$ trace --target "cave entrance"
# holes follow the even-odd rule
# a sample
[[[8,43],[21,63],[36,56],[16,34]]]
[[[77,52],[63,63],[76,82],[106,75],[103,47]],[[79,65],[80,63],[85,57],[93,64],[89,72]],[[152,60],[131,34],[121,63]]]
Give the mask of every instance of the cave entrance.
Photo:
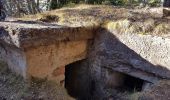
[[[90,98],[92,94],[93,95],[92,91],[96,90],[96,88],[95,83],[91,80],[90,79],[90,75],[89,71],[90,69],[86,60],[81,60],[72,63],[65,66],[65,83],[64,85],[66,89],[68,94],[73,97],[75,98],[79,98],[81,100],[88,100],[89,96]],[[129,75],[124,73],[111,70],[108,71],[111,71],[107,73],[110,73],[106,76],[110,77],[107,79],[112,85],[113,78],[110,78],[112,77],[114,77],[114,79],[117,79],[120,80],[120,78],[124,81],[119,81],[122,83],[117,85],[119,86],[115,88],[122,92],[138,92],[143,90],[143,86],[147,83],[145,80],[138,78],[134,76]],[[114,81],[118,82],[116,80]]]
[[[124,82],[122,87],[120,88],[123,90],[131,92],[137,92],[142,91],[144,83],[145,83],[145,81],[141,79],[135,77],[125,74],[124,75]]]
[[[88,95],[89,87],[90,87],[88,83],[89,83],[88,66],[86,62],[86,60],[79,60],[81,61],[77,61],[65,66],[65,87],[69,95],[75,98],[81,98],[81,100],[86,99],[85,97],[88,97],[89,93]]]
[[[120,72],[108,69],[106,71],[106,75],[104,76],[108,76],[104,78],[106,78],[106,86],[104,87],[109,88],[110,88],[118,90],[120,92],[137,92],[142,91],[147,84],[148,82],[135,76],[129,75],[125,73]]]

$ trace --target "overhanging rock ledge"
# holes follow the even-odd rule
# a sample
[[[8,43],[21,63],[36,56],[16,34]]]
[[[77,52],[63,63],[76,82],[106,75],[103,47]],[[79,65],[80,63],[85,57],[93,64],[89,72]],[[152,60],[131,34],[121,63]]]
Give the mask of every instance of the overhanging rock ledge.
[[[84,28],[80,27],[67,27],[56,25],[43,23],[27,22],[0,22],[0,60],[1,60],[5,61],[8,65],[10,69],[21,75],[25,78],[28,79],[31,77],[46,78],[50,80],[55,80],[60,83],[64,80],[64,76],[65,66],[70,63],[80,60],[85,59],[87,55],[88,45],[88,44],[93,38],[95,29],[93,28],[88,27]]]

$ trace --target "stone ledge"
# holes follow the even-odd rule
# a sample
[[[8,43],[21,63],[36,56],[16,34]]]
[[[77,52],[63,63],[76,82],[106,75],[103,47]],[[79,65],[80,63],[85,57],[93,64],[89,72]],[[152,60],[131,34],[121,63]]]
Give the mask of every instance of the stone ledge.
[[[170,51],[170,41],[169,37],[153,36],[151,35],[133,34],[124,33],[118,34],[116,32],[110,31],[111,32],[105,31],[109,33],[107,33],[109,42],[113,42],[112,43],[109,48],[107,48],[112,55],[113,56],[106,56],[105,61],[106,67],[109,63],[111,64],[107,66],[117,67],[121,67],[125,65],[128,65],[135,69],[140,69],[138,70],[153,74],[154,75],[163,79],[170,79]]]
[[[68,41],[79,40],[83,40],[92,39],[94,35],[95,27],[89,28],[91,27],[68,27],[56,25],[50,24],[39,23],[23,22],[24,23],[18,22],[0,22],[0,41],[8,44],[13,45],[19,48],[26,48],[34,46],[45,45],[46,45],[58,42],[59,41]]]
[[[95,28],[83,27],[68,27],[50,24],[25,22],[24,23],[18,22],[0,22],[0,59],[1,59],[7,63],[9,68],[13,71],[22,76],[26,79],[31,79],[31,77],[42,78],[42,79],[46,78],[49,80],[55,80],[59,85],[64,79],[64,70],[66,65],[86,58],[88,50],[89,42],[92,38],[93,40]],[[57,69],[62,69],[58,71]]]

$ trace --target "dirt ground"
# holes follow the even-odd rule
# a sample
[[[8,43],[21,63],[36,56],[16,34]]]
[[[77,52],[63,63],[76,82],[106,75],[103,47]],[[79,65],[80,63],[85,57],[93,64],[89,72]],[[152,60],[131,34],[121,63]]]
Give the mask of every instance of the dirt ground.
[[[58,86],[53,82],[48,82],[44,80],[33,80],[33,82],[29,83],[25,82],[21,77],[11,72],[10,71],[6,66],[5,64],[1,63],[0,64],[0,100],[75,100],[69,96],[66,91],[64,87]]]

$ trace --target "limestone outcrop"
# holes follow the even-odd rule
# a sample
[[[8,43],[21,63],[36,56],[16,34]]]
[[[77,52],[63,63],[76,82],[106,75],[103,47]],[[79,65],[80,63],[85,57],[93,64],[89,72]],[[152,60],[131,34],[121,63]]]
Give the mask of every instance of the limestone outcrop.
[[[6,62],[10,69],[21,75],[26,79],[30,79],[34,77],[43,79],[52,80],[63,86],[64,82],[69,93],[76,98],[85,98],[95,100],[99,100],[108,99],[108,97],[112,97],[112,90],[116,88],[121,88],[126,85],[132,84],[132,88],[139,87],[137,90],[142,91],[163,79],[170,80],[170,46],[169,19],[157,17],[159,16],[148,15],[149,12],[145,13],[139,13],[143,11],[133,11],[122,9],[114,9],[118,16],[111,15],[109,22],[101,22],[109,16],[100,17],[103,15],[98,16],[94,23],[90,21],[87,25],[83,26],[87,21],[82,22],[83,24],[79,21],[72,25],[68,26],[68,19],[65,20],[67,26],[37,21],[18,21],[0,22],[0,59]],[[83,13],[77,13],[80,11],[75,9],[75,15],[80,14],[79,17],[83,18]],[[95,18],[96,16],[94,12],[94,15],[86,18]],[[98,6],[95,10],[101,10]],[[93,13],[90,9],[89,14]],[[122,12],[127,12],[122,15]],[[98,21],[100,22],[94,25]],[[127,83],[127,79],[130,83]],[[152,9],[155,13],[157,12]]]
[[[0,22],[0,58],[7,63],[10,69],[21,75],[25,78],[28,79],[32,77],[42,78],[46,78],[50,80],[57,80],[60,84],[64,79],[65,66],[70,63],[80,60],[85,59],[87,55],[88,45],[89,41],[93,38],[94,34],[94,28],[68,27],[60,26],[56,25],[39,23],[29,22]]]
[[[103,28],[99,29],[101,30],[98,30],[95,37],[93,49],[91,51],[89,57],[91,76],[92,81],[95,81],[96,88],[95,88],[93,97],[99,100],[101,97],[98,97],[98,95],[102,95],[102,98],[106,98],[113,94],[111,94],[107,91],[110,89],[115,89],[115,87],[121,87],[124,83],[125,85],[124,80],[126,80],[126,75],[129,75],[140,79],[147,83],[140,88],[144,88],[149,86],[146,86],[150,84],[154,84],[158,82],[163,79],[170,79],[169,60],[170,62],[169,54],[170,48],[169,46],[170,40],[168,37],[164,36],[145,35],[134,33],[116,33],[116,31]],[[133,80],[134,83],[136,80]]]

